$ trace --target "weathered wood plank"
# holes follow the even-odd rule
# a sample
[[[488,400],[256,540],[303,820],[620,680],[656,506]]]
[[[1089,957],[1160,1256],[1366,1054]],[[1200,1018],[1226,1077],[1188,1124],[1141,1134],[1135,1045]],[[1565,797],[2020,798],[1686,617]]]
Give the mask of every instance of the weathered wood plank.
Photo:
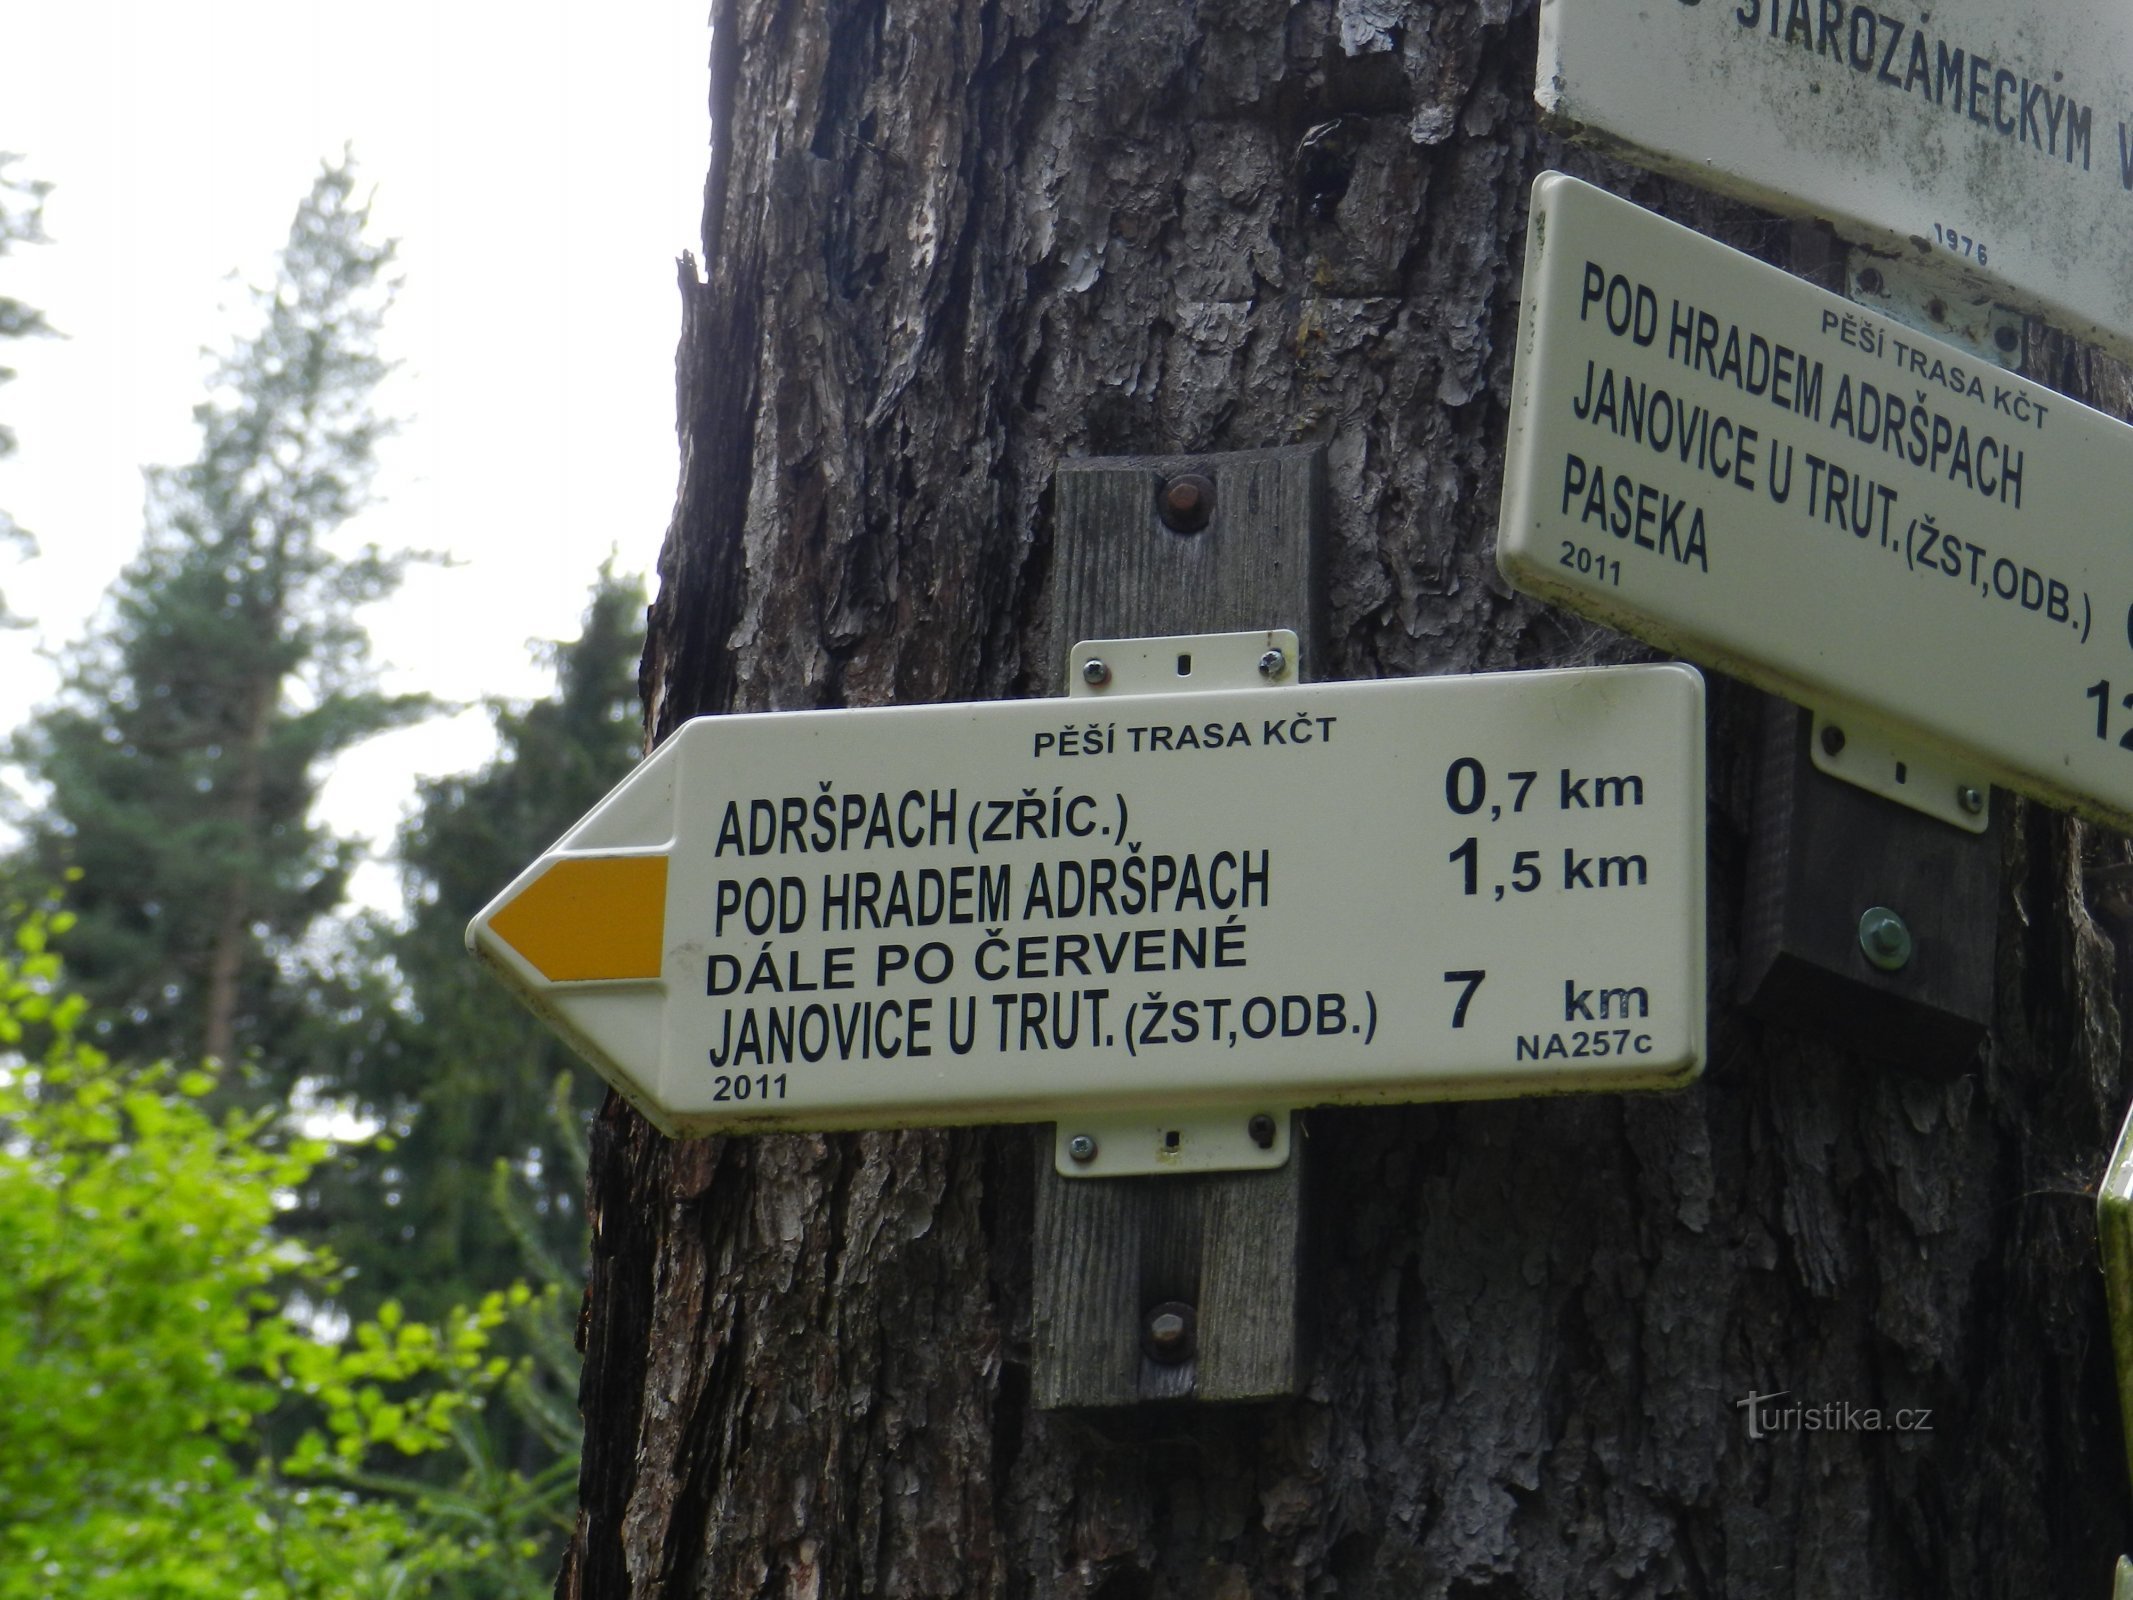
[[[1998,826],[1984,835],[1969,834],[1817,771],[1808,750],[1810,715],[1788,704],[1772,700],[1767,715],[1743,932],[1740,997],[1756,1014],[1782,1025],[1834,1033],[1862,1053],[1951,1077],[1968,1069],[1993,1015],[2001,851]],[[1867,960],[1859,943],[1860,917],[1870,907],[1888,907],[1903,916],[1915,943],[1912,957],[1899,971],[1882,971]],[[2002,794],[1996,811],[2004,817],[2009,798]]]
[[[1294,1393],[1302,1382],[1298,1322],[1302,1141],[1292,1138],[1290,1162],[1272,1172],[1194,1177],[1068,1179],[1055,1174],[1048,1128],[1040,1155],[1033,1251],[1033,1385],[1039,1407],[1115,1407],[1153,1399],[1249,1400]],[[1294,627],[1308,669],[1320,632],[1314,542],[1322,523],[1325,467],[1317,446],[1196,457],[1116,458],[1063,463],[1054,480],[1055,536],[1046,658],[1063,673],[1066,650],[1080,639]],[[1214,482],[1213,512],[1203,530],[1176,533],[1161,520],[1158,497],[1167,479],[1188,471]],[[1180,1362],[1155,1361],[1142,1346],[1148,1312],[1171,1301],[1192,1307],[1197,1325],[1192,1354]]]

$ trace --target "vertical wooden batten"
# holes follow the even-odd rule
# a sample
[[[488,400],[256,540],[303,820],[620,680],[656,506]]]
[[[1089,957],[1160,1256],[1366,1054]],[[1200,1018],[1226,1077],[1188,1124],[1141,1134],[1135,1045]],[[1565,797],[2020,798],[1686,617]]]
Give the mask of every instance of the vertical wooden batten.
[[[1292,1128],[1291,1158],[1282,1168],[1250,1174],[1066,1179],[1053,1170],[1051,1128],[1041,1133],[1033,1247],[1033,1384],[1041,1408],[1114,1407],[1156,1400],[1249,1401],[1295,1394],[1305,1376],[1299,1320],[1304,1146]],[[1323,638],[1318,548],[1324,525],[1324,450],[1316,445],[1198,456],[1101,458],[1061,463],[1055,475],[1052,599],[1043,649],[1061,693],[1067,652],[1078,640],[1294,628],[1308,673]],[[1185,472],[1205,475],[1214,485],[1212,514],[1198,532],[1175,532],[1162,521],[1158,498],[1166,481]],[[1191,1307],[1194,1329],[1186,1359],[1162,1363],[1146,1353],[1143,1335],[1151,1311],[1165,1304]]]

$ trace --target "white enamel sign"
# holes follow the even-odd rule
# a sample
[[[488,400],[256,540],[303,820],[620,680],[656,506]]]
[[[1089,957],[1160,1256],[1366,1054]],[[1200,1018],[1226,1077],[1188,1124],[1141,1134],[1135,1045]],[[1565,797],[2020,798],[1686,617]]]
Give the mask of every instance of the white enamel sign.
[[[1846,237],[1921,263],[1936,263],[2002,300],[2043,314],[2075,333],[2133,357],[2133,276],[2124,269],[2133,223],[2133,8],[2115,0],[1939,0],[1926,9],[1835,0],[1543,0],[1537,93],[1543,111],[1628,158],[1775,209],[1824,218]]]
[[[2133,826],[2133,430],[1571,178],[1547,173],[1534,187],[1499,544],[1499,567],[1514,585],[1831,714],[1898,729],[1991,779],[2122,827]]]
[[[689,722],[472,922],[469,946],[659,1126],[677,1132],[1052,1119],[1089,1112],[1499,1095],[1674,1085],[1698,1070],[1705,1028],[1702,680],[1689,667],[1658,666],[1093,698],[729,716]]]

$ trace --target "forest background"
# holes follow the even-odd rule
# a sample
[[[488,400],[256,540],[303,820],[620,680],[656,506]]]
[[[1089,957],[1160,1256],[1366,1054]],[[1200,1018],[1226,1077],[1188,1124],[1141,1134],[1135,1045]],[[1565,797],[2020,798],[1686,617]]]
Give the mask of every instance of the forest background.
[[[577,1490],[576,1324],[585,1245],[580,1198],[591,1081],[464,958],[466,919],[624,772],[639,750],[636,674],[646,594],[618,557],[567,574],[583,610],[576,637],[533,652],[546,692],[445,697],[387,679],[367,630],[438,557],[370,541],[380,456],[396,437],[388,330],[406,273],[396,245],[372,220],[370,178],[346,153],[326,159],[271,263],[252,240],[229,252],[246,270],[201,367],[191,460],[152,468],[129,525],[140,546],[82,632],[54,656],[58,685],[7,744],[15,792],[0,870],[0,1258],[0,1594],[540,1594],[548,1591]],[[474,770],[415,781],[389,845],[372,848],[320,817],[322,784],[377,736],[445,723],[459,758],[493,750]],[[27,347],[61,359],[69,332],[13,291],[45,239],[35,153],[0,164],[0,362]],[[0,528],[28,562],[40,528],[17,529],[0,500]],[[22,386],[0,392],[0,429],[22,422]],[[496,678],[526,684],[516,648]],[[657,524],[626,529],[643,550]]]

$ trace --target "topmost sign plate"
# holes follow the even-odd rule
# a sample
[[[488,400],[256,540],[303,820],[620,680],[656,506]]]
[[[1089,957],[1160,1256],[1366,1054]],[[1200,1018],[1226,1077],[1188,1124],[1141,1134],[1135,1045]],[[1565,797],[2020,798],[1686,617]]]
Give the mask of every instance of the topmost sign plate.
[[[2133,283],[2119,246],[2133,225],[2133,10],[2124,0],[1941,0],[1922,10],[1876,0],[1543,0],[1537,94],[1542,111],[1644,164],[1775,209],[1827,219],[1848,239],[1947,267],[1981,290],[2133,358]]]

